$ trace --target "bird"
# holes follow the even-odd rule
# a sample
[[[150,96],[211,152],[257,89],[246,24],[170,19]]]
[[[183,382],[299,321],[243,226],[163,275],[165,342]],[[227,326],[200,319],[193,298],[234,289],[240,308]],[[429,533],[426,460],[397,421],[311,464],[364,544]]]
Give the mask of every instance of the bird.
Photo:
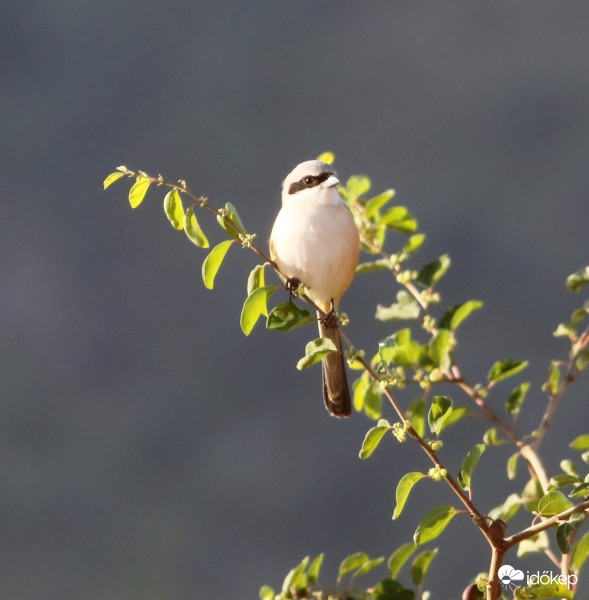
[[[350,416],[352,404],[346,374],[339,327],[333,313],[338,310],[341,298],[352,282],[358,265],[360,244],[358,231],[353,217],[341,198],[337,188],[339,181],[332,165],[316,160],[308,160],[297,165],[284,179],[282,187],[282,205],[273,225],[269,241],[270,255],[288,284],[303,284],[305,293],[323,313],[317,312],[320,337],[326,337],[333,342],[338,351],[325,356],[322,361],[323,397],[326,408],[330,415],[341,418]]]

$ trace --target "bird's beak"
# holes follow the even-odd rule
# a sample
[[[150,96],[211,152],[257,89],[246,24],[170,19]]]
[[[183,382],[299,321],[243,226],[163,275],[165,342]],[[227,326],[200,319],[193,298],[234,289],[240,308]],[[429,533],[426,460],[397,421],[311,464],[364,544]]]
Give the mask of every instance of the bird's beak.
[[[330,175],[325,181],[322,186],[328,188],[338,185],[340,183],[338,179],[334,175]]]

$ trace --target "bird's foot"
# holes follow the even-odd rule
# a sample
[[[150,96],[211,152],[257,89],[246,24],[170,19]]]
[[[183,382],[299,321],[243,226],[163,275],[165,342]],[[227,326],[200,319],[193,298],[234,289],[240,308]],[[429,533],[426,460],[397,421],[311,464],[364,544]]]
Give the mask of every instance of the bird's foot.
[[[292,302],[293,295],[297,296],[297,292],[302,282],[297,278],[293,277],[294,278],[288,278],[285,283],[286,288],[289,293],[289,302]]]
[[[324,327],[328,329],[338,328],[339,319],[334,309],[332,308],[331,310],[321,317],[321,322]]]

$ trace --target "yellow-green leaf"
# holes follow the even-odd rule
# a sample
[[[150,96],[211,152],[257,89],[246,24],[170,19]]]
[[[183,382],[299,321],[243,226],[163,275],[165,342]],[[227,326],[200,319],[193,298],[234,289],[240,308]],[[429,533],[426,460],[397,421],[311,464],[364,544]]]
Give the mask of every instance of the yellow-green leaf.
[[[415,551],[418,547],[413,543],[406,543],[393,552],[393,553],[389,558],[387,563],[390,573],[391,578],[396,579],[400,570],[405,563]]]
[[[553,490],[544,495],[539,501],[537,509],[538,514],[544,517],[552,517],[572,507],[573,503],[563,494],[557,490]]]
[[[297,370],[303,370],[321,361],[326,356],[338,350],[332,340],[328,338],[321,337],[306,344],[304,357],[297,362]]]
[[[414,540],[415,544],[420,545],[430,541],[439,536],[457,513],[456,509],[451,506],[439,506],[429,511],[422,520],[419,525],[414,534]]]
[[[468,453],[463,462],[458,474],[458,484],[465,490],[470,490],[471,479],[472,473],[476,467],[481,456],[487,447],[483,444],[476,444]]]
[[[106,190],[108,187],[121,178],[125,176],[125,173],[121,172],[113,172],[106,177],[103,183],[103,188]]]
[[[188,239],[196,245],[203,248],[209,248],[209,242],[199,224],[195,213],[192,207],[189,207],[184,214],[183,228]]]
[[[235,239],[239,239],[239,236],[246,234],[246,231],[235,207],[233,204],[228,202],[225,205],[224,209],[217,214],[217,220],[219,224],[229,235]]]
[[[184,211],[181,196],[177,189],[173,188],[165,196],[163,205],[165,214],[173,227],[177,230],[182,230],[184,226]]]
[[[420,585],[423,581],[431,563],[437,554],[438,550],[437,548],[430,550],[421,552],[414,560],[411,569],[413,584]]]
[[[583,434],[574,439],[569,446],[575,450],[584,451],[589,449],[589,434]]]
[[[385,434],[392,429],[389,422],[384,419],[381,419],[376,426],[369,429],[365,436],[359,455],[361,459],[366,459],[370,457],[377,447]]]
[[[399,517],[403,509],[407,499],[413,487],[417,482],[426,476],[420,472],[411,472],[404,475],[399,482],[396,489],[396,504],[392,518],[395,519]]]
[[[233,240],[225,240],[214,247],[205,259],[202,266],[202,275],[205,286],[209,289],[213,289],[215,279],[221,265],[231,245],[233,244]]]
[[[319,155],[317,158],[318,161],[326,163],[332,165],[335,160],[335,156],[333,152],[327,151]]]
[[[149,179],[139,176],[136,181],[131,188],[129,192],[129,200],[130,204],[133,209],[138,207],[143,201],[151,183]]]
[[[267,301],[279,287],[274,285],[267,286],[254,289],[248,296],[245,301],[241,312],[240,323],[243,332],[246,336],[250,334],[259,318],[263,315],[268,316],[267,305]]]

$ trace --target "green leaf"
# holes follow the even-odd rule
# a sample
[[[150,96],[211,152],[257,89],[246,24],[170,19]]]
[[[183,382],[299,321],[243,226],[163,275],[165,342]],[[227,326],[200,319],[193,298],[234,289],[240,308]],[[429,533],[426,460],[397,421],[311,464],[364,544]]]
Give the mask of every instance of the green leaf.
[[[514,600],[532,600],[551,599],[572,600],[574,597],[574,592],[567,588],[566,584],[556,583],[547,583],[543,584],[534,584],[523,587],[519,587],[514,590]]]
[[[581,568],[589,555],[589,532],[587,532],[578,540],[575,546],[572,557],[572,564],[575,572],[578,574]]]
[[[381,321],[402,320],[415,319],[419,316],[421,308],[415,298],[410,293],[405,290],[401,290],[396,294],[397,302],[387,307],[385,307],[379,304],[376,310],[375,318]]]
[[[444,424],[451,413],[453,404],[452,399],[446,396],[434,396],[428,415],[428,424],[432,433],[439,436],[445,426]]]
[[[545,517],[552,517],[572,507],[573,503],[563,494],[557,490],[553,490],[544,495],[539,501],[537,509],[538,515]]]
[[[549,541],[545,530],[534,536],[519,543],[517,551],[517,557],[521,558],[534,553],[543,553],[549,546]]]
[[[421,545],[430,541],[438,537],[444,530],[457,513],[456,509],[451,506],[440,506],[434,508],[427,513],[420,523],[413,536],[415,544]]]
[[[395,193],[394,189],[389,189],[376,196],[366,201],[365,209],[365,213],[368,218],[371,219],[378,217],[381,208],[385,205],[394,197]]]
[[[431,563],[437,554],[438,550],[437,548],[430,550],[421,552],[414,560],[411,569],[412,579],[414,584],[418,585],[422,584]]]
[[[327,151],[319,155],[316,160],[323,162],[330,165],[334,163],[335,159],[335,156],[333,152]]]
[[[184,210],[180,194],[176,188],[173,188],[165,195],[163,205],[164,211],[172,226],[177,230],[182,230],[184,223]]]
[[[307,578],[309,585],[315,584],[318,580],[320,571],[323,563],[324,555],[325,554],[321,553],[311,563],[307,571]]]
[[[185,211],[184,216],[183,227],[186,235],[190,241],[199,247],[205,248],[209,248],[209,242],[199,224],[195,213],[192,207],[190,207]]]
[[[501,520],[505,522],[509,521],[518,512],[522,505],[522,499],[516,494],[511,494],[506,499],[503,504],[493,509],[489,513],[489,517],[494,520]]]
[[[396,579],[401,568],[415,551],[418,547],[413,543],[406,543],[393,552],[393,553],[389,558],[387,564],[392,579]]]
[[[264,585],[260,588],[259,595],[260,600],[274,600],[275,598],[275,593],[274,589],[269,586],[265,585]]]
[[[418,224],[416,219],[409,212],[405,206],[395,206],[385,213],[379,220],[381,224],[405,234],[413,234],[417,229]]]
[[[297,370],[303,370],[311,366],[320,362],[325,356],[338,351],[334,343],[330,338],[320,337],[306,344],[304,357],[297,362]]]
[[[364,574],[368,572],[378,566],[384,562],[384,557],[381,557],[373,559],[367,561],[362,565],[352,574],[352,578],[355,578]]]
[[[234,205],[228,202],[222,210],[217,213],[217,220],[222,229],[224,229],[233,239],[239,239],[239,236],[247,233]]]
[[[305,571],[309,563],[310,557],[306,556],[299,564],[289,571],[282,585],[282,594],[287,594],[292,588],[297,589],[306,586],[306,580]]]
[[[454,344],[454,340],[453,333],[447,329],[439,329],[438,331],[430,341],[428,345],[429,349],[429,355],[435,366],[440,367],[444,367],[449,365],[450,357],[450,353]]]
[[[589,482],[585,482],[577,486],[573,489],[569,495],[569,497],[573,497],[575,498],[580,497],[584,497],[588,495],[589,486]]]
[[[576,450],[581,451],[589,450],[589,434],[584,434],[579,436],[572,441],[570,445],[571,448]]]
[[[564,554],[569,554],[570,550],[571,550],[570,537],[573,532],[576,531],[577,527],[570,523],[566,522],[559,525],[556,531],[556,540],[559,550]]]
[[[453,306],[443,315],[438,324],[438,328],[456,330],[463,321],[475,311],[480,309],[483,305],[482,301],[472,300],[464,303]]]
[[[266,327],[271,330],[285,332],[289,331],[296,328],[316,321],[315,317],[308,311],[291,302],[287,302],[278,305],[269,312]]]
[[[441,279],[448,269],[451,263],[450,257],[446,254],[438,259],[425,265],[418,273],[416,279],[426,287],[431,288]]]
[[[383,362],[387,365],[392,362],[399,366],[411,368],[418,365],[424,351],[423,347],[418,343],[411,339],[411,330],[406,328],[388,337],[379,343],[379,354]]]
[[[443,430],[450,426],[458,422],[464,418],[472,414],[472,412],[469,408],[463,407],[453,406],[452,412],[448,416],[445,420],[443,426]]]
[[[516,476],[517,472],[517,462],[520,455],[519,451],[511,455],[507,462],[507,475],[509,480],[514,480]]]
[[[420,437],[423,437],[425,433],[425,413],[426,401],[425,397],[419,397],[410,402],[406,412],[407,419],[410,419],[412,426]]]
[[[499,436],[497,429],[493,427],[487,430],[483,435],[483,442],[488,446],[498,446],[503,445],[508,443],[506,439]]]
[[[214,281],[221,265],[230,247],[233,243],[233,240],[225,240],[214,247],[205,259],[202,265],[202,276],[206,288],[213,289],[214,285]]]
[[[359,412],[364,412],[368,418],[375,420],[379,419],[381,415],[381,398],[382,394],[369,378],[366,372],[355,381],[353,387],[353,401],[355,410]]]
[[[417,482],[426,476],[420,472],[411,472],[404,475],[399,482],[396,489],[396,506],[392,518],[395,519],[399,517],[403,509],[407,499],[413,487]]]
[[[505,360],[496,361],[492,366],[487,376],[488,381],[490,384],[494,384],[517,374],[528,366],[528,361],[524,361],[509,359]]]
[[[144,177],[138,176],[136,181],[131,188],[129,192],[129,200],[130,204],[133,209],[137,208],[143,201],[148,190],[151,184],[150,180]]]
[[[580,483],[581,479],[577,476],[568,474],[562,474],[551,477],[548,484],[548,491]]]
[[[566,284],[569,290],[573,292],[578,292],[581,287],[589,283],[589,266],[581,269],[572,274],[567,277]]]
[[[354,175],[347,180],[346,187],[348,202],[353,203],[371,189],[371,183],[368,177],[361,175]]]
[[[560,371],[560,367],[556,361],[552,361],[549,366],[549,376],[548,381],[545,388],[548,393],[554,393],[558,390],[560,383],[561,372]]]
[[[240,319],[240,324],[243,332],[246,336],[250,334],[259,318],[263,315],[268,316],[267,303],[269,299],[279,287],[274,285],[268,286],[260,287],[253,290],[246,299],[243,306]]]
[[[411,590],[406,589],[398,582],[391,579],[384,579],[377,584],[370,596],[371,600],[415,600],[415,593]]]
[[[103,188],[105,191],[108,187],[121,178],[125,176],[125,172],[113,172],[106,177],[103,183]]]
[[[530,387],[530,382],[524,382],[512,390],[506,402],[505,407],[507,413],[514,417],[516,417],[519,413],[524,400]]]
[[[563,460],[559,463],[561,468],[564,472],[569,474],[571,475],[578,476],[578,468],[575,463],[571,460],[570,459],[567,459]]]
[[[337,580],[338,584],[340,583],[342,578],[349,573],[359,568],[366,562],[370,560],[368,554],[361,552],[357,552],[350,555],[345,558],[340,565]]]
[[[392,429],[388,421],[381,419],[376,426],[369,429],[365,436],[359,455],[361,459],[365,459],[369,458],[378,446],[386,433]]]
[[[476,467],[481,456],[487,447],[483,444],[476,444],[468,453],[462,464],[462,465],[458,474],[458,484],[465,490],[470,490],[471,480],[472,473]]]
[[[392,266],[391,261],[385,258],[372,261],[361,263],[357,266],[356,274],[363,274],[383,270],[392,270]]]
[[[249,274],[247,284],[247,295],[251,294],[254,290],[265,286],[265,272],[264,265],[256,265]]]
[[[411,235],[408,241],[403,248],[403,252],[409,255],[413,253],[421,247],[426,238],[425,234],[415,234]]]

